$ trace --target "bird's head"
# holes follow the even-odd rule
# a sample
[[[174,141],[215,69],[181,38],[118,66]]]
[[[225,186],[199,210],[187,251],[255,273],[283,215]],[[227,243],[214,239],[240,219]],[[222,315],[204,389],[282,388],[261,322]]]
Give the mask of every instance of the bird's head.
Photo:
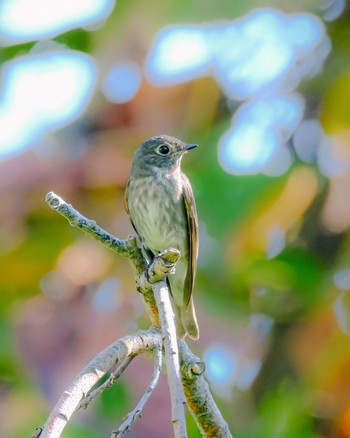
[[[133,168],[137,167],[140,170],[149,168],[170,169],[176,168],[180,165],[182,157],[187,151],[199,146],[195,144],[187,144],[176,138],[165,135],[160,135],[151,138],[143,143],[136,151],[133,160]]]

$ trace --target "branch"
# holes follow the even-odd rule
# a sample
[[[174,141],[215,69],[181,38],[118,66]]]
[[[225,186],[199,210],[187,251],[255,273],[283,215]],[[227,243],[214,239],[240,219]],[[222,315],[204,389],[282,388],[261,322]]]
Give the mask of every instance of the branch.
[[[172,421],[174,429],[175,438],[183,438],[187,437],[186,428],[186,422],[184,408],[185,401],[184,396],[180,372],[179,356],[174,316],[169,295],[169,290],[164,281],[155,284],[154,291],[160,317],[161,323],[168,377],[168,382],[170,390],[172,413]]]
[[[157,305],[163,337],[164,348],[168,374],[168,382],[170,390],[172,413],[172,421],[174,428],[175,437],[183,438],[187,437],[186,428],[186,423],[184,407],[185,401],[180,372],[179,353],[178,349],[176,329],[174,319],[174,315],[170,299],[169,289],[166,282],[163,280],[165,275],[174,272],[175,264],[180,257],[180,253],[177,249],[171,248],[162,252],[155,256],[153,261],[147,272],[149,282],[154,284],[153,289],[154,295]]]
[[[141,274],[146,268],[146,263],[141,250],[137,246],[136,241],[134,237],[124,240],[119,239],[97,225],[95,221],[87,218],[73,208],[71,204],[66,203],[62,198],[53,192],[48,192],[45,199],[51,208],[59,213],[67,219],[71,226],[81,229],[86,234],[123,256],[130,258],[139,274]]]
[[[111,438],[115,438],[119,437],[130,430],[132,423],[139,417],[141,417],[142,410],[153,392],[158,382],[161,371],[162,365],[162,351],[160,347],[156,345],[155,350],[155,363],[151,381],[147,389],[142,397],[132,412],[129,413],[126,419],[122,425],[116,431],[112,431]]]
[[[93,400],[95,398],[105,390],[111,387],[114,383],[121,375],[133,359],[133,356],[128,356],[121,362],[116,371],[112,372],[109,377],[104,383],[94,390],[87,394],[87,396],[83,399],[81,401],[77,407],[76,412],[80,409],[86,409]]]
[[[75,378],[61,396],[44,426],[40,438],[59,438],[64,428],[81,401],[96,383],[112,368],[117,364],[123,362],[128,356],[132,358],[144,352],[156,349],[160,349],[162,344],[161,334],[156,329],[150,329],[145,331],[140,331],[135,334],[127,336],[110,345],[93,359]]]
[[[205,364],[191,352],[185,341],[181,340],[179,343],[182,379],[188,407],[201,432],[203,437],[208,438],[214,437],[221,438],[233,438],[227,424],[223,418],[213,399],[208,385],[203,376],[205,369]]]
[[[128,257],[136,269],[136,288],[143,296],[146,308],[154,328],[131,335],[117,341],[97,356],[74,380],[61,397],[46,423],[41,436],[47,438],[58,437],[75,410],[80,407],[86,407],[95,396],[111,384],[124,370],[133,357],[147,350],[159,349],[164,341],[168,373],[168,379],[172,400],[172,415],[176,437],[186,437],[183,405],[184,401],[180,372],[188,406],[204,437],[217,437],[230,438],[231,434],[212,397],[209,388],[202,375],[204,371],[204,364],[192,354],[184,340],[180,340],[181,369],[179,363],[174,322],[169,296],[169,290],[164,279],[167,274],[171,273],[180,254],[177,250],[170,249],[156,256],[149,267],[134,237],[124,240],[120,240],[100,227],[93,221],[85,217],[52,191],[46,195],[46,200],[52,209],[64,216],[72,226],[77,227],[96,240],[107,246],[119,254]],[[134,418],[139,417],[139,407],[145,403],[150,395],[145,396],[155,383],[155,368],[151,384],[143,397],[119,430],[124,427],[129,428]],[[85,396],[103,375],[117,364],[120,366],[106,384]],[[163,329],[162,338],[159,331],[160,325]],[[39,429],[35,436],[41,435]]]
[[[163,280],[166,275],[174,271],[175,264],[181,254],[175,249],[169,249],[157,255],[146,272],[142,274],[137,286],[143,295],[153,289],[152,297],[156,299],[156,310],[152,306],[153,322],[157,327],[161,326],[164,340],[165,355],[167,366],[172,409],[172,421],[176,438],[186,438],[186,424],[184,408],[184,398],[181,379],[175,323],[169,296],[169,289]],[[121,255],[129,256],[138,271],[140,267],[145,266],[145,261],[140,262],[134,253],[143,258],[142,252],[137,253],[131,239],[127,240],[121,240],[110,234],[97,225],[96,222],[85,217],[53,192],[48,192],[46,200],[52,209],[56,210],[66,218],[72,226],[76,227]],[[103,391],[104,386],[96,391]]]
[[[142,295],[145,302],[146,309],[153,326],[160,327],[159,322],[158,312],[153,293],[152,287],[144,277],[144,273],[147,268],[147,264],[144,258],[141,250],[137,245],[135,237],[131,236],[127,239],[123,240],[119,239],[98,226],[95,221],[87,218],[79,212],[70,204],[65,201],[59,196],[53,192],[48,192],[45,199],[50,208],[62,215],[68,221],[72,227],[76,227],[97,241],[111,249],[118,254],[128,257],[135,268],[137,274],[136,279],[136,285],[137,289]]]

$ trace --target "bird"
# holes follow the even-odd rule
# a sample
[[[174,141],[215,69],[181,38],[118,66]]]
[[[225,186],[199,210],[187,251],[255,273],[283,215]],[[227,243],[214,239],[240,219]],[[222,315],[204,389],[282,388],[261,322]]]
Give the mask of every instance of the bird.
[[[195,199],[191,185],[187,177],[181,170],[181,162],[184,155],[190,150],[196,148],[198,144],[188,144],[174,137],[166,135],[159,135],[151,138],[140,145],[133,156],[130,174],[125,191],[125,209],[138,236],[144,253],[150,263],[157,254],[169,248],[177,248],[180,252],[180,257],[176,264],[175,272],[166,277],[172,298],[175,316],[176,329],[178,338],[183,338],[187,335],[193,339],[199,339],[199,330],[193,300],[193,291],[196,274],[199,242],[198,235],[198,220]]]

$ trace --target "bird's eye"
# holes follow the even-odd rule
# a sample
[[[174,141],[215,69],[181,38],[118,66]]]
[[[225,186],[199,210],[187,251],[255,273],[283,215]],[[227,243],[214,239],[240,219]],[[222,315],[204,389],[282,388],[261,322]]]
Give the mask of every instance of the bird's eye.
[[[161,155],[168,155],[170,151],[170,150],[168,146],[163,144],[164,145],[159,146],[157,150],[157,152]]]

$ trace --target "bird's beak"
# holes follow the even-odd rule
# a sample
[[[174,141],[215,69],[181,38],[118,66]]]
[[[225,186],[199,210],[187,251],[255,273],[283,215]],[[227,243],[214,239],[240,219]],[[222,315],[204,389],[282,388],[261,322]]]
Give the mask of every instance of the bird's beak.
[[[181,155],[185,153],[189,150],[190,150],[199,146],[198,144],[186,144],[185,147],[178,150],[172,153],[174,154],[171,155]]]
[[[185,148],[182,150],[185,151],[190,150],[195,148],[199,146],[198,144],[186,144]]]

